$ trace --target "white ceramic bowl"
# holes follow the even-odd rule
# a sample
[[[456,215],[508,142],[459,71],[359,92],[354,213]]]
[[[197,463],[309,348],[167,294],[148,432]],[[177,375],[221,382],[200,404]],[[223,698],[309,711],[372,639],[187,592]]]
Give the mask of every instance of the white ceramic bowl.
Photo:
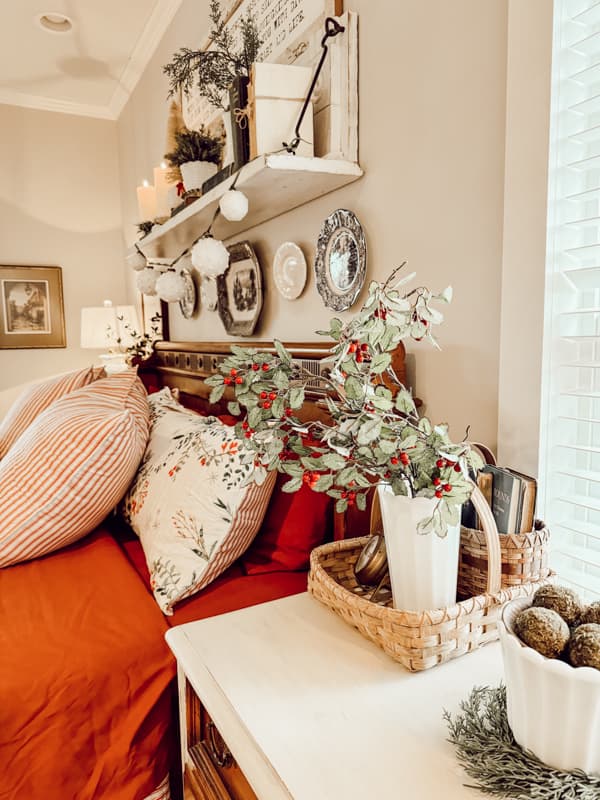
[[[507,604],[498,625],[503,654],[507,695],[508,720],[516,740],[522,747],[531,751],[545,764],[563,770],[581,769],[589,774],[600,774],[600,671],[592,668],[575,668],[560,660],[547,658],[522,643],[513,630],[514,620],[519,611],[531,605],[532,598],[520,598]]]

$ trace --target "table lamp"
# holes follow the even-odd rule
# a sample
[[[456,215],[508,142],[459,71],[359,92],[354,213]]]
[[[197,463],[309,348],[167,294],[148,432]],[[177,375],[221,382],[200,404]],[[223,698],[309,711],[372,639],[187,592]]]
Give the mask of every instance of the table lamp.
[[[136,342],[131,332],[140,330],[136,312],[134,306],[113,306],[111,300],[105,300],[101,307],[84,307],[81,311],[81,348],[108,351],[99,356],[108,375],[128,369],[126,348]]]

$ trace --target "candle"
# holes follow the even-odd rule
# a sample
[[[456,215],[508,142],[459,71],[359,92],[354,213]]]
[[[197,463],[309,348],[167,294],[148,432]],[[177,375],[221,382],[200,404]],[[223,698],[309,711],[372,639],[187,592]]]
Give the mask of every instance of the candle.
[[[154,221],[157,216],[157,200],[155,187],[149,185],[148,181],[144,180],[142,186],[137,187],[137,193],[139,216],[139,222],[150,221]]]
[[[168,180],[167,175],[168,169],[167,165],[163,162],[160,167],[154,168],[154,184],[156,192],[156,216],[159,218],[169,217],[171,209],[169,199],[169,192],[171,185]]]

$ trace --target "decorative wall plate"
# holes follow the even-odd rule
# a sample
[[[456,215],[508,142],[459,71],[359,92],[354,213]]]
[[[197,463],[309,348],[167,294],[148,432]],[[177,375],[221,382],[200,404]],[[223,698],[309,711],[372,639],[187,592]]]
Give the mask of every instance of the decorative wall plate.
[[[212,312],[216,311],[218,302],[218,297],[217,282],[214,276],[201,275],[201,284],[200,288],[202,305],[207,310]]]
[[[273,273],[275,285],[282,296],[288,300],[293,300],[300,296],[305,286],[307,277],[307,268],[305,256],[299,246],[292,242],[285,242],[279,246],[275,254],[273,264]]]
[[[184,296],[179,302],[179,307],[184,318],[189,319],[193,316],[196,306],[197,294],[195,285],[192,274],[189,270],[185,268],[181,270],[181,275],[184,279],[185,283],[185,292]]]
[[[332,213],[323,223],[317,244],[317,251],[315,263],[315,271],[317,287],[325,305],[335,310],[340,311],[347,309],[354,303],[365,281],[367,256],[366,243],[362,227],[358,219],[351,211],[340,209]]]
[[[218,312],[227,333],[243,336],[251,336],[262,311],[263,298],[261,269],[253,247],[247,240],[233,245],[228,248],[230,255],[230,264],[226,272],[217,278],[218,294]]]

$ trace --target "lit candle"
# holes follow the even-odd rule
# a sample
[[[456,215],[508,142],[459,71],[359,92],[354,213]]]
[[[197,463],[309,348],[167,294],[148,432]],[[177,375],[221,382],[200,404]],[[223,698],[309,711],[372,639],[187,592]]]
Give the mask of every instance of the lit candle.
[[[144,180],[142,186],[137,187],[137,192],[138,206],[140,222],[149,221],[154,221],[157,216],[157,194],[154,186],[150,186],[147,180]]]
[[[169,192],[171,185],[168,180],[167,175],[168,169],[167,165],[163,162],[160,167],[154,168],[154,184],[156,192],[156,203],[157,217],[161,218],[170,216]]]

